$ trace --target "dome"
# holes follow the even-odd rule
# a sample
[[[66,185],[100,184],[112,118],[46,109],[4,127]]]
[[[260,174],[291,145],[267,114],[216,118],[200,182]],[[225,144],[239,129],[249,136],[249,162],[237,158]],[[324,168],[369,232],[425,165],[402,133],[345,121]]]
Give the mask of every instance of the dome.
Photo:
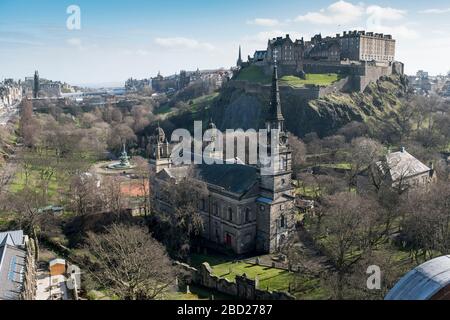
[[[208,124],[208,129],[217,129],[216,125],[215,125],[212,120],[211,118]]]
[[[403,276],[389,292],[386,296],[385,300],[430,300],[450,299],[450,255],[447,255],[432,259],[420,265]]]

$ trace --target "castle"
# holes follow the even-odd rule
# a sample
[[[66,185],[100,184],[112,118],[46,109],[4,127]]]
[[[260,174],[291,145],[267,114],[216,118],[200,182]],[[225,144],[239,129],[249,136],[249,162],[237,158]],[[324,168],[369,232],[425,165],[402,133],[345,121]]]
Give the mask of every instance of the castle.
[[[269,39],[266,50],[257,50],[252,57],[248,56],[248,61],[244,63],[240,57],[241,49],[239,51],[238,67],[242,68],[252,64],[262,67],[267,75],[270,71],[270,67],[276,60],[279,66],[280,75],[297,75],[302,76],[306,73],[335,73],[349,76],[354,90],[363,91],[370,81],[375,81],[382,76],[387,76],[394,73],[403,74],[403,64],[395,60],[395,48],[396,42],[391,35],[356,30],[354,31],[344,32],[333,37],[329,36],[323,38],[321,34],[314,35],[308,42],[303,39],[293,40],[288,34],[284,37]]]
[[[288,238],[295,228],[295,216],[294,195],[291,178],[291,150],[288,143],[288,137],[284,127],[284,120],[281,110],[277,65],[273,67],[270,109],[266,121],[265,129],[274,135],[276,139],[263,145],[267,150],[267,156],[276,159],[273,166],[267,167],[267,162],[258,159],[258,164],[252,165],[237,161],[233,163],[217,164],[199,164],[192,167],[187,165],[174,165],[170,157],[171,146],[162,128],[158,127],[151,139],[151,158],[150,162],[155,174],[153,185],[154,208],[157,211],[170,213],[172,209],[163,191],[165,186],[175,183],[187,177],[193,170],[195,179],[205,183],[208,191],[208,195],[201,195],[201,199],[197,206],[203,221],[203,237],[206,243],[216,248],[227,248],[238,254],[243,254],[251,252],[272,253],[278,251]],[[215,129],[215,125],[211,121],[208,129]]]

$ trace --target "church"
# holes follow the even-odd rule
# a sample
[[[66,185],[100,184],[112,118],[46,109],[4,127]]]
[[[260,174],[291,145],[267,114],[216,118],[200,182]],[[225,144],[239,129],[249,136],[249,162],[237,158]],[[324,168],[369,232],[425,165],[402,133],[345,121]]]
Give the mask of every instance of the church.
[[[281,109],[277,65],[273,69],[270,106],[265,128],[269,135],[272,131],[277,135],[277,139],[273,139],[266,143],[267,153],[273,159],[278,159],[268,168],[264,161],[258,160],[257,164],[251,165],[241,161],[235,161],[231,163],[227,161],[223,164],[174,165],[170,157],[171,145],[162,128],[158,127],[151,139],[151,166],[155,173],[153,181],[153,202],[155,211],[170,212],[170,205],[165,201],[161,191],[165,184],[176,183],[194,171],[194,177],[207,186],[207,194],[202,196],[197,206],[203,221],[203,229],[202,238],[214,248],[226,248],[239,255],[252,252],[263,253],[273,253],[278,251],[295,229],[295,217],[296,211],[294,203],[295,198],[291,178],[291,151],[288,141],[288,135],[284,127],[284,119]],[[216,128],[211,121],[208,128]]]

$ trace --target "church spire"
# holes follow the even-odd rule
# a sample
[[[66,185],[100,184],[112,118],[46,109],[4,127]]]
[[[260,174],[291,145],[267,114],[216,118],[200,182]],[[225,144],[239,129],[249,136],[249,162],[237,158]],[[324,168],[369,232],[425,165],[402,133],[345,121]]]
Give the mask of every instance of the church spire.
[[[238,55],[237,66],[239,67],[241,66],[243,61],[242,62],[241,47],[239,44],[239,51]]]
[[[271,98],[268,118],[267,120],[271,122],[275,121],[280,122],[284,121],[284,118],[281,111],[281,106],[279,89],[278,78],[278,72],[276,62],[274,65],[272,79]]]

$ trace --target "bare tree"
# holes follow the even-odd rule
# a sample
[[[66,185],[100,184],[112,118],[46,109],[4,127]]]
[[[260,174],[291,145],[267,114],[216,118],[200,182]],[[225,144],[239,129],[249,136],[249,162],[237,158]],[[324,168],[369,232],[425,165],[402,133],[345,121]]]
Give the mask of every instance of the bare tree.
[[[368,138],[357,138],[352,140],[350,150],[348,157],[348,160],[350,164],[350,169],[347,173],[347,178],[349,189],[357,185],[357,176],[363,171],[369,168],[371,164],[378,160],[383,153],[383,146],[378,142],[372,139]]]
[[[404,218],[401,224],[402,231],[406,244],[410,251],[413,258],[417,261],[430,259],[436,254],[447,254],[450,249],[450,185],[446,182],[440,182],[431,187],[427,192],[419,191],[411,192],[405,196],[404,202],[402,208]]]
[[[171,207],[170,212],[158,212],[153,215],[151,219],[156,219],[155,224],[164,229],[162,237],[167,248],[171,254],[181,259],[186,257],[191,247],[193,241],[203,230],[203,221],[200,214],[202,202],[206,206],[208,194],[206,184],[194,178],[192,169],[187,176],[181,179],[175,184],[170,183],[162,186],[161,195]]]
[[[344,281],[344,277],[351,269],[372,247],[380,237],[377,228],[377,219],[378,209],[376,203],[351,192],[337,194],[326,198],[324,208],[324,215],[320,231],[315,236],[323,250],[333,263],[337,273],[337,282],[338,298],[342,298]]]
[[[306,145],[299,138],[292,134],[290,134],[289,139],[289,143],[292,150],[292,168],[294,173],[297,178],[300,173],[303,164],[305,163],[306,159]]]
[[[139,178],[140,182],[140,187],[142,191],[141,204],[144,209],[145,215],[147,215],[150,213],[151,209],[150,181],[153,181],[153,172],[154,171],[150,170],[148,160],[138,156],[133,158],[134,166],[135,164],[135,170],[134,168],[136,174]]]
[[[90,271],[94,277],[100,283],[121,299],[126,300],[144,300],[161,298],[175,282],[176,274],[163,246],[154,239],[145,229],[136,226],[112,225],[106,229],[106,233],[102,234],[89,233],[87,241],[89,251],[95,259]]]

